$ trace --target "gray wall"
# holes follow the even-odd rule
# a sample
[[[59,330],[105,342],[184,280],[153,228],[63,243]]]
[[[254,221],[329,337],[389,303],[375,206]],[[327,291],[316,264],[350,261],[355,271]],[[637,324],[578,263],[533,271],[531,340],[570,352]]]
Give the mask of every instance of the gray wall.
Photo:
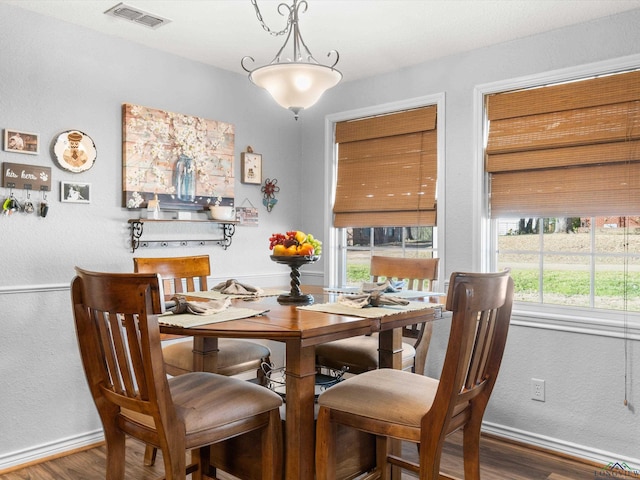
[[[267,93],[252,86],[247,78],[132,44],[6,5],[0,5],[0,42],[3,51],[0,66],[0,127],[40,133],[41,152],[36,156],[0,151],[0,161],[51,166],[53,189],[49,194],[50,210],[46,218],[22,214],[0,215],[0,242],[8,247],[0,250],[0,322],[2,326],[0,344],[0,469],[18,459],[26,460],[45,454],[85,440],[82,436],[101,428],[79,362],[69,298],[69,285],[76,265],[95,270],[132,271],[132,254],[128,247],[128,218],[139,215],[121,208],[122,163],[121,104],[130,103],[234,123],[236,136],[235,194],[237,206],[247,200],[259,209],[259,227],[237,227],[231,247],[225,251],[219,246],[137,250],[136,256],[210,254],[214,279],[237,278],[267,286],[289,284],[288,271],[268,259],[269,234],[299,227],[299,128],[292,116],[270,100]],[[79,175],[60,170],[53,162],[49,150],[51,141],[62,131],[76,128],[92,136],[99,153],[94,167]],[[277,178],[280,189],[277,205],[270,214],[262,207],[260,186],[240,184],[240,153],[249,145],[263,156],[264,177]],[[92,183],[92,201],[89,205],[59,202],[59,183],[65,179]],[[155,233],[159,237],[217,237],[214,227],[172,224]],[[4,198],[9,189],[0,189]]]
[[[127,248],[127,218],[136,216],[120,207],[121,171],[121,103],[131,103],[230,122],[236,126],[236,160],[248,144],[263,155],[265,177],[277,178],[281,188],[278,204],[270,214],[262,208],[259,187],[236,183],[236,205],[247,199],[260,210],[259,228],[239,227],[228,251],[218,247],[171,249],[170,255],[210,253],[215,278],[235,277],[265,285],[287,284],[287,274],[276,269],[266,254],[269,234],[297,227],[327,237],[324,174],[325,170],[324,127],[325,115],[446,92],[445,251],[442,274],[479,267],[478,232],[468,232],[479,210],[476,195],[473,91],[476,85],[635,54],[640,44],[640,10],[626,14],[440,60],[380,77],[338,85],[297,122],[244,77],[191,62],[11,7],[0,5],[0,43],[3,53],[0,68],[0,127],[40,133],[41,153],[35,157],[0,151],[2,161],[52,166],[54,190],[49,195],[51,206],[48,218],[20,215],[0,216],[0,304],[2,331],[0,338],[0,469],[77,446],[94,439],[100,426],[86,388],[76,348],[68,288],[75,265],[104,270],[130,271],[132,254]],[[640,433],[636,412],[622,405],[622,341],[614,336],[558,331],[516,324],[512,329],[504,365],[486,420],[498,432],[602,461],[622,459],[639,464]],[[62,130],[77,129],[92,135],[99,151],[95,167],[76,176],[56,168],[49,154],[49,142]],[[90,205],[60,204],[58,182],[73,179],[93,184],[93,201]],[[446,342],[447,322],[438,323],[427,371],[436,376]],[[547,402],[541,403],[529,400],[529,379],[534,376],[547,381]],[[322,284],[322,264],[306,272],[310,279]],[[639,400],[632,369],[630,406]],[[168,251],[152,249],[138,255],[163,255]],[[631,360],[638,351],[638,342],[630,342]],[[184,235],[197,234],[194,227],[185,227]]]
[[[482,167],[476,153],[475,130],[480,112],[474,111],[474,90],[478,85],[509,80],[638,54],[640,43],[640,9],[628,13],[437,60],[416,67],[361,81],[345,83],[327,94],[317,106],[305,113],[303,137],[304,161],[309,170],[309,189],[318,187],[312,180],[322,176],[324,167],[322,130],[325,116],[444,92],[446,96],[446,139],[444,204],[445,256],[441,262],[441,278],[447,279],[451,272],[480,268],[480,236],[475,226],[482,210],[476,193],[482,190],[475,172]],[[485,419],[487,430],[603,463],[623,459],[632,465],[640,466],[640,424],[636,405],[640,400],[637,377],[639,340],[637,325],[628,344],[630,406],[624,407],[624,344],[619,332],[611,335],[583,325],[578,328],[568,326],[555,330],[539,327],[537,318],[526,318],[515,315],[500,376]],[[437,323],[427,363],[427,373],[437,377],[446,345],[448,324],[444,321]],[[530,378],[546,380],[546,403],[537,402],[530,399]],[[318,230],[323,227],[319,214],[309,229]]]

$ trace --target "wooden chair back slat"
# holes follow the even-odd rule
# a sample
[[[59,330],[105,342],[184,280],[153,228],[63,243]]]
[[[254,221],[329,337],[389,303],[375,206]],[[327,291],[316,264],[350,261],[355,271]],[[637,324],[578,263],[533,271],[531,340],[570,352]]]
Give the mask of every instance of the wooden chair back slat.
[[[125,337],[122,332],[121,327],[122,320],[115,314],[111,314],[107,312],[96,312],[96,318],[99,322],[98,327],[107,360],[108,373],[112,380],[113,386],[113,390],[121,395],[126,395],[131,394],[134,389],[133,375],[128,367],[129,363],[127,357],[127,353],[124,347]]]
[[[208,283],[207,279],[210,274],[210,259],[208,255],[202,255],[198,256],[147,258],[138,257],[133,259],[134,263],[134,272],[139,273],[159,273],[164,283],[164,288],[166,293],[184,293],[190,291],[204,291],[208,290]]]
[[[140,322],[140,318],[136,315],[126,314],[124,323],[126,332],[126,338],[128,347],[129,361],[128,365],[131,365],[131,372],[134,383],[129,386],[131,390],[127,392],[129,396],[136,396],[136,391],[138,397],[144,400],[149,400],[149,393],[147,387],[149,383],[147,379],[146,370],[143,357],[144,346],[142,344],[140,330],[142,330],[142,326]]]
[[[484,380],[484,376],[489,356],[492,339],[496,323],[495,317],[497,312],[494,310],[490,312],[484,312],[480,315],[479,326],[475,343],[475,348],[473,352],[466,385],[466,388],[472,388]]]

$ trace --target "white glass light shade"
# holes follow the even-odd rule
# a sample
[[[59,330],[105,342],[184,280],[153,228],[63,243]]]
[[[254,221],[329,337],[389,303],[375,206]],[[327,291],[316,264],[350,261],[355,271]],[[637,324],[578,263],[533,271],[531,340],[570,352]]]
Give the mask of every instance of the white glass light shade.
[[[342,75],[339,71],[324,65],[309,63],[280,63],[267,65],[254,70],[248,75],[254,84],[267,90],[278,104],[297,113],[302,109],[309,108],[317,102],[325,91],[336,85],[341,80]]]

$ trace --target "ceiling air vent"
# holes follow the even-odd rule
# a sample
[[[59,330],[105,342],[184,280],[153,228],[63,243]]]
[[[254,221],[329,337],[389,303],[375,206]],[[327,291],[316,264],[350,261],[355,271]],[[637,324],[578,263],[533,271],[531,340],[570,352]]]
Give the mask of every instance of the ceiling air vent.
[[[171,22],[171,20],[141,10],[137,8],[123,3],[119,3],[103,13],[107,15],[126,20],[146,26],[155,29],[167,24]]]

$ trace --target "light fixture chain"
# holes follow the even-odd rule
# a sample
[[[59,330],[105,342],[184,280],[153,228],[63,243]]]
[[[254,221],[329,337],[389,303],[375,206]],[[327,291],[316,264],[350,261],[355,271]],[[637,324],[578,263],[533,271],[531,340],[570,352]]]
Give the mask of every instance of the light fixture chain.
[[[277,32],[270,29],[265,23],[257,4],[257,0],[251,0],[252,5],[253,5],[258,19],[263,29],[273,36],[280,36],[286,34],[289,30],[292,22],[292,18],[291,14],[288,15],[286,27],[282,30]],[[280,8],[283,4],[278,7],[279,12]]]

